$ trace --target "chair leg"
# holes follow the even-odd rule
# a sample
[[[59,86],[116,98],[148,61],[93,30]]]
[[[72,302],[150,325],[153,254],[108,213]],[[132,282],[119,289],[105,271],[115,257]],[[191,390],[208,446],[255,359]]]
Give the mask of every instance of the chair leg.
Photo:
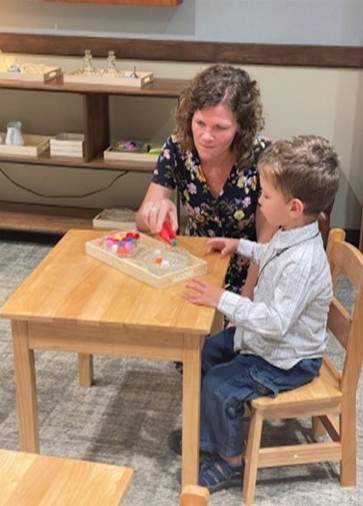
[[[312,427],[313,437],[315,441],[318,441],[320,437],[326,435],[326,431],[324,426],[322,422],[321,421],[319,416],[313,416],[312,419]]]
[[[341,486],[356,486],[356,476],[357,472],[356,467],[356,446],[357,442],[356,431],[356,416],[355,399],[349,406],[345,405],[342,409],[340,425],[340,430],[342,450],[342,458],[340,466],[340,480]]]
[[[78,353],[79,376],[79,380],[80,386],[88,387],[92,386],[93,380],[93,356],[90,354]]]
[[[261,438],[263,421],[263,417],[261,413],[252,409],[247,445],[245,456],[245,467],[243,485],[243,497],[245,505],[248,506],[252,505],[254,500],[258,465],[259,453]]]

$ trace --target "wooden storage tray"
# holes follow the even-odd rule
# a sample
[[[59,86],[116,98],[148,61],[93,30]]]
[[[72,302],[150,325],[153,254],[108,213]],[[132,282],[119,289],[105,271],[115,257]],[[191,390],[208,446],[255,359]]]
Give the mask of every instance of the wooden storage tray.
[[[50,156],[62,156],[79,157],[83,157],[84,134],[66,133],[61,133],[50,139]]]
[[[130,209],[124,208],[111,208],[109,209],[104,209],[94,217],[92,223],[94,228],[113,229],[126,229],[131,230],[136,228],[135,218],[136,212]]]
[[[162,288],[178,282],[184,281],[189,278],[206,274],[207,272],[207,262],[202,259],[188,253],[189,265],[171,273],[167,273],[161,276],[156,275],[151,272],[145,267],[137,263],[133,257],[119,257],[103,247],[104,236],[97,239],[86,242],[85,247],[86,253],[91,256],[117,270],[140,281],[156,288]],[[139,240],[141,245],[148,249],[161,248],[165,247],[164,243],[141,233]],[[125,234],[125,231],[121,231],[120,234]],[[114,231],[110,233],[115,233],[118,231]]]
[[[37,135],[31,135],[23,134],[24,141],[24,145],[0,144],[0,154],[35,157],[39,156],[43,152],[48,149],[49,145],[49,137],[45,136]]]
[[[137,72],[138,77],[134,78],[130,78],[131,71],[120,71],[120,77],[113,77],[98,75],[93,76],[91,75],[82,75],[74,73],[64,73],[63,77],[64,83],[92,84],[105,85],[119,86],[132,87],[136,87],[140,88],[149,83],[153,80],[153,74],[149,72]]]
[[[62,69],[58,67],[49,66],[41,64],[21,64],[21,67],[25,69],[25,72],[14,72],[0,71],[0,79],[9,80],[32,81],[37,81],[45,83],[58,77],[62,75]]]
[[[158,159],[158,155],[146,153],[130,152],[117,151],[110,147],[103,152],[104,160],[119,161],[127,161],[150,162],[154,162],[156,163]]]

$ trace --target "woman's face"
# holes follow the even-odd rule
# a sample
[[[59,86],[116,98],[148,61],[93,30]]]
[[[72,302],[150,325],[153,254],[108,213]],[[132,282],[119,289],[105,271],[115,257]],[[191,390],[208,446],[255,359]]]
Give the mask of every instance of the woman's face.
[[[195,146],[201,161],[210,161],[214,159],[220,159],[224,156],[230,156],[230,148],[238,128],[236,120],[229,106],[225,104],[218,104],[218,105],[198,110],[194,114],[192,120],[192,133]]]

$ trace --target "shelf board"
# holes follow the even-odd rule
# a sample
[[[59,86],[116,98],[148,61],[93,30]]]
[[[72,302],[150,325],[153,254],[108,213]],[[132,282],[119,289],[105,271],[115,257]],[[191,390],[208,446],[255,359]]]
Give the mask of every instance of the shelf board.
[[[150,6],[176,6],[182,3],[182,0],[44,0],[48,2],[69,3],[91,3],[100,4],[127,5]]]
[[[99,209],[79,208],[51,206],[46,206],[35,204],[29,204],[5,202],[0,202],[0,230],[11,230],[35,232],[63,234],[71,228],[78,228],[85,229],[92,228],[92,220],[100,211]]]
[[[14,163],[34,165],[42,165],[79,168],[89,169],[122,171],[151,173],[154,169],[156,165],[156,161],[138,161],[132,160],[132,153],[129,160],[111,161],[110,160],[106,161],[102,157],[98,157],[88,162],[87,162],[80,158],[64,157],[51,157],[48,149],[37,157],[30,157],[0,154],[0,162]]]
[[[72,83],[63,83],[63,77],[61,76],[45,83],[28,81],[0,79],[0,88],[7,89],[11,89],[37,91],[64,92],[65,93],[98,93],[112,95],[117,95],[150,96],[166,98],[178,98],[182,90],[188,85],[189,81],[180,79],[162,79],[164,78],[155,79],[151,82],[140,88],[112,85],[86,84]]]

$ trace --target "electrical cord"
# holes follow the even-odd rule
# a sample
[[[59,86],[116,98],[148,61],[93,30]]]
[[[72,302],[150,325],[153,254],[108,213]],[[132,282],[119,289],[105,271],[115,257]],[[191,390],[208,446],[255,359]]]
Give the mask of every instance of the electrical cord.
[[[119,179],[127,174],[128,172],[126,169],[119,174],[107,185],[101,188],[83,194],[75,195],[49,195],[38,192],[27,187],[17,182],[8,175],[5,170],[0,167],[0,173],[13,184],[17,187],[39,197],[50,198],[54,199],[63,198],[82,198],[94,195],[102,192],[112,187],[115,182]]]

